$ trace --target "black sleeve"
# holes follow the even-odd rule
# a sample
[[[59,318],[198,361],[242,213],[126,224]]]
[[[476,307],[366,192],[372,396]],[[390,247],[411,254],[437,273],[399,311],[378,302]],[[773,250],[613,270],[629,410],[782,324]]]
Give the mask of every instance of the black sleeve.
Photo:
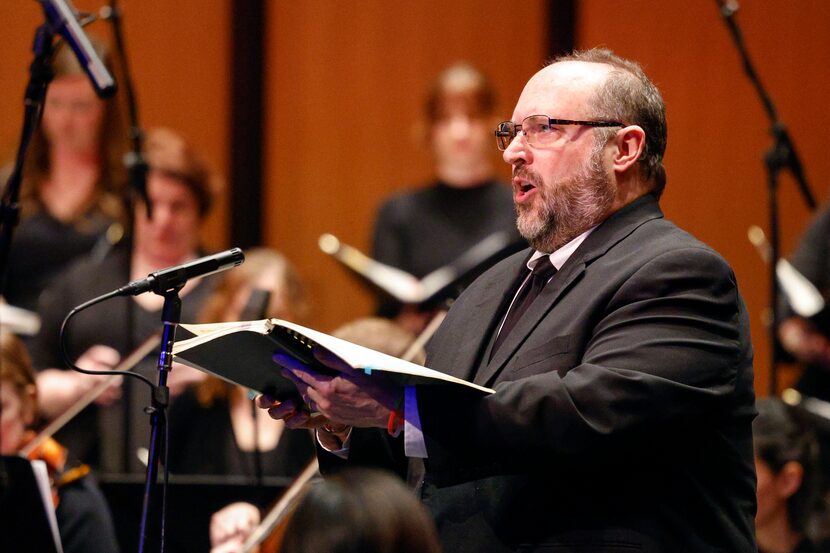
[[[103,494],[91,478],[87,476],[64,487],[59,490],[59,502],[56,514],[63,547],[65,553],[117,553],[119,549],[111,514]]]
[[[383,469],[399,475],[402,479],[406,478],[407,462],[404,452],[402,435],[397,438],[390,438],[385,429],[371,428],[354,428],[351,435],[348,459],[343,459],[325,450],[317,442],[317,453],[321,473],[326,474],[334,473],[349,467],[359,466]]]
[[[401,267],[404,262],[404,253],[397,212],[397,203],[394,199],[386,202],[379,209],[373,232],[372,257],[376,260],[395,267]]]
[[[400,221],[398,202],[392,199],[383,204],[379,209],[373,232],[372,259],[396,268],[403,269],[406,265],[405,239],[402,233],[402,225]],[[399,314],[402,308],[402,304],[387,295],[378,302],[377,314],[383,317],[392,318]]]
[[[790,259],[791,264],[811,282],[825,295],[830,289],[830,248],[830,204],[817,215],[813,219],[799,241],[797,248]],[[782,320],[795,315],[788,303],[785,296],[781,294],[780,308]]]
[[[54,279],[51,285],[41,294],[38,305],[38,313],[41,319],[41,328],[32,343],[31,353],[34,369],[39,370],[50,368],[66,368],[60,351],[59,334],[60,328],[64,318],[74,305],[69,305],[73,296],[71,292],[72,287],[71,276],[63,275]]]

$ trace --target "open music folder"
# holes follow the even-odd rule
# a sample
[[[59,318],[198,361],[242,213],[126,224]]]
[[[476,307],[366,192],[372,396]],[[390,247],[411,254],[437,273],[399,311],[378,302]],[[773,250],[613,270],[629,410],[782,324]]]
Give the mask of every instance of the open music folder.
[[[209,324],[186,324],[180,325],[196,337],[174,343],[173,354],[179,362],[279,400],[298,397],[293,383],[281,375],[281,368],[271,359],[275,353],[287,354],[320,372],[335,374],[335,370],[321,364],[314,355],[315,351],[334,355],[353,370],[369,375],[378,373],[403,385],[419,384],[460,386],[478,394],[491,394],[492,390],[410,362],[293,323],[277,319]]]

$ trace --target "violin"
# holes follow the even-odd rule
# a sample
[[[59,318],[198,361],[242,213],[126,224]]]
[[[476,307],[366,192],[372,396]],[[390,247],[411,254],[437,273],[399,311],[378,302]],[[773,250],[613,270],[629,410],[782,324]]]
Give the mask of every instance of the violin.
[[[59,501],[59,489],[86,476],[90,471],[90,466],[83,464],[72,465],[68,460],[68,450],[52,438],[46,438],[26,453],[26,458],[30,460],[39,460],[44,462],[46,466],[52,493],[53,506],[57,508]],[[28,431],[25,435],[21,444],[23,450],[39,436],[32,431]]]
[[[54,506],[57,507],[59,501],[58,490],[63,486],[76,481],[85,476],[90,472],[89,466],[82,464],[67,466],[68,454],[66,448],[50,437],[61,428],[83,409],[90,404],[108,388],[116,377],[110,376],[88,391],[63,413],[49,424],[39,433],[28,431],[21,442],[19,450],[20,455],[30,460],[40,460],[45,462],[51,485]],[[158,334],[154,334],[143,343],[115,368],[118,370],[130,370],[159,344],[160,338]]]

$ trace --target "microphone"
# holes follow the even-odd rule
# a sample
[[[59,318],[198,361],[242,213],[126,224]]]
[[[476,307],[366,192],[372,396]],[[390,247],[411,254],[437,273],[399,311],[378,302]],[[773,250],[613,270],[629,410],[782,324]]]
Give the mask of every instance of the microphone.
[[[735,0],[716,0],[722,14],[725,18],[729,18],[737,12],[739,8],[738,2]]]
[[[79,63],[89,77],[99,97],[105,98],[114,95],[117,87],[115,81],[99,57],[82,28],[78,20],[76,11],[69,0],[40,0],[47,18],[53,28],[60,34],[73,50]]]
[[[151,291],[156,294],[163,295],[167,292],[180,288],[190,279],[209,275],[235,267],[244,262],[244,252],[239,248],[233,248],[228,250],[179,265],[159,270],[149,274],[146,278],[134,281],[118,289],[115,294],[116,296],[137,295]]]

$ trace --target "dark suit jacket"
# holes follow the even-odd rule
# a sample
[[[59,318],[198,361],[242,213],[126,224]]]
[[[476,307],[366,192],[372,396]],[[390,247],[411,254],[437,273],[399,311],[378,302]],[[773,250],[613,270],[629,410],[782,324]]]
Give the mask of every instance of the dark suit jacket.
[[[518,323],[489,363],[493,334],[525,273],[529,250],[510,257],[483,275],[459,298],[428,348],[429,367],[494,388],[497,393],[482,399],[442,387],[418,386],[418,404],[428,452],[423,500],[433,512],[447,552],[517,551],[604,552],[754,551],[755,482],[751,434],[754,405],[752,355],[746,311],[730,267],[717,253],[664,219],[655,199],[648,195],[621,210],[598,227],[573,254]],[[353,447],[354,459],[368,458],[358,440]]]

